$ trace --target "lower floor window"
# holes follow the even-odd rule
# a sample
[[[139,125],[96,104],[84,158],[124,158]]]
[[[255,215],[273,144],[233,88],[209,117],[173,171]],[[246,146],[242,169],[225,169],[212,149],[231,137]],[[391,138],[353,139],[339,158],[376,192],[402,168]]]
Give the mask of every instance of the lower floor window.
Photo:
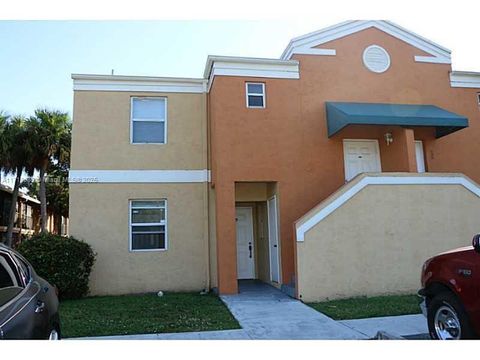
[[[166,250],[167,246],[166,227],[166,217],[167,201],[163,199],[161,200],[132,200],[130,203],[130,250],[134,251],[149,250]]]

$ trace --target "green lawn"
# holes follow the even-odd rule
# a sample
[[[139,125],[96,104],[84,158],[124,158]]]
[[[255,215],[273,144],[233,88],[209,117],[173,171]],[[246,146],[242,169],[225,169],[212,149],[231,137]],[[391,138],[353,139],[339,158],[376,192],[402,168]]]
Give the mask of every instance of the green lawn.
[[[339,320],[356,319],[373,317],[390,316],[412,314],[417,314],[421,312],[419,305],[422,299],[416,295],[394,295],[390,296],[366,297],[361,297],[337,300],[315,303],[309,303],[308,305],[334,319]]]
[[[60,314],[63,337],[75,337],[138,334],[235,329],[240,328],[239,324],[219,298],[213,294],[201,295],[197,293],[166,293],[163,297],[159,297],[155,294],[91,297],[78,300],[65,300],[60,303]]]

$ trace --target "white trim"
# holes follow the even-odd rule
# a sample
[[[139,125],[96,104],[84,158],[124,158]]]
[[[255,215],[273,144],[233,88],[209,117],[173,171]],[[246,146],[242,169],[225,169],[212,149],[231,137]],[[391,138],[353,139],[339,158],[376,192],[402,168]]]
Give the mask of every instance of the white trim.
[[[245,83],[246,101],[246,107],[248,108],[257,109],[261,109],[266,108],[266,90],[265,83],[257,82],[247,82]],[[249,96],[255,96],[262,97],[262,106],[250,106],[249,103]],[[262,92],[261,94],[257,93],[249,93],[248,88],[249,85],[261,85],[262,87]]]
[[[467,178],[460,176],[370,176],[366,176],[344,193],[315,214],[308,220],[300,226],[296,226],[296,235],[298,243],[304,241],[305,233],[345,203],[349,200],[364,188],[369,185],[461,185],[480,198],[480,187]]]
[[[455,71],[450,72],[450,79],[451,87],[470,88],[475,88],[480,89],[480,72],[471,72]]]
[[[240,57],[230,56],[223,56],[209,55],[206,64],[204,72],[204,78],[206,79],[210,77],[214,64],[222,64],[230,68],[234,68],[266,70],[271,70],[275,68],[292,71],[298,70],[298,66],[299,62],[295,60],[287,60],[267,58]]]
[[[381,20],[355,20],[353,21],[348,21],[317,31],[292,39],[282,54],[280,59],[289,60],[295,54],[307,53],[308,49],[313,49],[323,44],[355,33],[366,29],[372,27],[376,28],[409,44],[431,55],[431,57],[427,56],[415,57],[415,61],[434,63],[440,63],[451,64],[451,51],[425,38],[389,21]]]
[[[168,224],[167,214],[168,202],[166,198],[162,198],[160,199],[129,199],[129,252],[162,252],[168,250],[168,228],[167,224]],[[132,226],[164,226],[164,230],[165,244],[164,248],[146,249],[132,249]],[[155,208],[160,209],[164,209],[165,218],[163,222],[157,223],[146,223],[132,224],[132,202],[136,201],[163,201],[165,205],[161,206]],[[156,231],[151,233],[157,233]]]
[[[277,199],[276,195],[274,195],[267,200],[267,217],[269,237],[269,257],[270,279],[271,282],[276,282],[280,285],[282,282],[282,273],[280,265],[281,258],[280,247],[280,241],[278,227],[278,210]],[[277,261],[278,281],[273,281],[272,270],[272,245],[270,235],[270,227],[272,226],[270,217],[269,212],[269,201],[274,199],[275,213],[275,230],[277,238]]]
[[[295,60],[285,60],[254,58],[232,57],[209,56],[206,65],[204,73],[205,78],[208,78],[207,92],[209,92],[214,80],[215,76],[240,76],[245,77],[268,78],[300,79],[299,68],[299,62]]]
[[[391,64],[391,61],[389,53],[382,47],[378,45],[374,44],[369,46],[364,49],[362,57],[365,67],[369,70],[376,73],[383,73],[389,69]],[[377,49],[381,51],[385,57],[386,59],[386,64],[385,64],[383,69],[375,69],[372,65],[368,60],[367,55],[368,51],[372,49]]]
[[[346,144],[349,142],[372,142],[375,144],[376,158],[377,163],[379,171],[380,173],[382,170],[381,165],[381,161],[379,143],[377,139],[343,139],[343,147],[344,165],[344,169],[345,181],[349,181],[353,178],[356,176],[354,176],[348,180],[347,175],[347,169],[348,165],[347,161]]]
[[[307,55],[316,55],[331,56],[335,56],[336,54],[336,50],[334,49],[329,49],[309,48],[299,48],[295,50],[294,54]]]
[[[415,152],[417,169],[417,173],[425,173],[426,171],[426,165],[425,158],[423,141],[421,140],[416,140],[414,141],[415,145]],[[420,165],[422,165],[424,169],[420,169]],[[420,164],[419,162],[420,159]]]
[[[166,145],[168,141],[167,142],[168,130],[168,101],[167,97],[162,96],[154,97],[146,97],[132,96],[130,102],[130,145]],[[164,122],[164,142],[160,143],[160,142],[155,143],[153,142],[141,143],[143,142],[133,142],[133,121],[142,121],[146,122],[150,121],[155,122]],[[153,100],[164,99],[164,108],[165,119],[151,119],[147,120],[139,119],[133,119],[133,103],[135,99],[140,99]]]
[[[437,57],[439,58],[427,56],[414,56],[415,63],[416,62],[426,63],[443,64],[451,64],[451,59],[449,58],[445,58]]]
[[[144,92],[188,93],[205,93],[206,89],[207,81],[203,79],[181,78],[150,77],[134,76],[100,75],[80,74],[72,74],[73,86],[73,91],[109,91]]]
[[[201,170],[70,170],[69,175],[69,182],[72,183],[195,183],[210,182],[210,171],[206,169]]]

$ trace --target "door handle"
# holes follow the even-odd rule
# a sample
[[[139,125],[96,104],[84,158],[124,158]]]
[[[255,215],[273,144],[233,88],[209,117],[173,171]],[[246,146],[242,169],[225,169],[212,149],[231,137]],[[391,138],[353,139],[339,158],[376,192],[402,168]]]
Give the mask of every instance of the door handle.
[[[249,258],[252,258],[252,246],[250,241],[249,243],[249,247],[248,245],[249,251]]]
[[[38,301],[36,306],[35,309],[35,313],[42,313],[44,311],[45,307],[45,303],[42,301]]]

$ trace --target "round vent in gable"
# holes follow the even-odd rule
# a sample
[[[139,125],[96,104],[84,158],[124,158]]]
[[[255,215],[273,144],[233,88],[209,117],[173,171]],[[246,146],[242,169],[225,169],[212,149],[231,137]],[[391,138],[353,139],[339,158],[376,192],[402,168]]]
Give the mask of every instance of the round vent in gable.
[[[371,45],[364,50],[363,55],[363,61],[365,66],[371,71],[377,73],[382,73],[386,71],[390,66],[390,57],[387,51],[383,48],[377,45]]]

